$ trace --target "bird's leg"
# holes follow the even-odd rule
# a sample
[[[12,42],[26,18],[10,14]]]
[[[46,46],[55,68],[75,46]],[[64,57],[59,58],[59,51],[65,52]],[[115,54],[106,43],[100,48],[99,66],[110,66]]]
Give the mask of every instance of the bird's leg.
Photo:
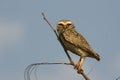
[[[76,72],[81,73],[82,70],[83,72],[82,68],[82,65],[84,61],[85,57],[81,57],[78,62],[75,66],[75,69],[79,70]]]

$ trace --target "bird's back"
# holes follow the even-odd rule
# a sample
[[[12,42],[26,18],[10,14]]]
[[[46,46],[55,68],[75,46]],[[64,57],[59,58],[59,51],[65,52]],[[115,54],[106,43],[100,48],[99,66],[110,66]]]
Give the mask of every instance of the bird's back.
[[[69,30],[65,31],[60,35],[62,35],[65,42],[68,42],[64,45],[68,44],[67,45],[66,47],[72,52],[78,55],[80,54],[81,57],[81,54],[77,51],[75,50],[78,50],[83,51],[86,55],[86,56],[94,58],[98,60],[100,60],[100,56],[92,49],[86,40],[81,34],[77,33],[78,32],[74,29]]]

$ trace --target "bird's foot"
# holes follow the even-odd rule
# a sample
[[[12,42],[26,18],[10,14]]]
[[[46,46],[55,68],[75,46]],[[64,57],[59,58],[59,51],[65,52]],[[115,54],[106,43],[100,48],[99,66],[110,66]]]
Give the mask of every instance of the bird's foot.
[[[77,69],[77,71],[80,65],[79,64],[75,64],[74,69]]]
[[[83,73],[83,69],[81,68],[79,69],[78,69],[77,73],[79,74]]]
[[[75,69],[77,70],[77,73],[82,73],[83,72],[82,68],[80,64],[76,64],[74,68]]]

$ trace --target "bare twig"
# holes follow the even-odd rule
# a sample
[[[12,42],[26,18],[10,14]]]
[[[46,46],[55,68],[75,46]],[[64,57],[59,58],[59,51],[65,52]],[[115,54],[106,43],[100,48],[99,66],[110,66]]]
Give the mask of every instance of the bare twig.
[[[90,80],[84,72],[83,70],[78,74],[81,74],[85,79],[86,80]]]
[[[62,41],[59,37],[56,31],[47,19],[44,14],[45,13],[42,13],[43,19],[47,22],[50,27],[54,32],[62,46],[69,60],[72,65],[75,65],[73,61],[67,51]]]
[[[54,32],[58,39],[64,50],[69,60],[71,65],[74,67],[75,67],[75,65],[73,61],[67,51],[65,47],[65,46],[62,41],[59,37],[56,31],[47,19],[45,15],[44,14],[43,12],[42,14],[43,18],[48,24]],[[90,80],[84,72],[82,69],[81,72],[78,73],[81,74],[85,79],[86,80]]]
[[[54,32],[58,39],[58,37],[56,30],[52,27],[52,26],[45,16],[44,13],[42,13],[43,19],[47,22],[50,27]]]
[[[31,78],[30,77],[32,72],[35,71],[36,72],[38,66],[43,65],[61,65],[59,64],[66,65],[72,65],[69,63],[51,63],[46,62],[42,63],[36,63],[28,65],[26,69],[25,70],[24,75],[24,79],[27,80],[31,80]],[[35,76],[37,77],[36,73]]]

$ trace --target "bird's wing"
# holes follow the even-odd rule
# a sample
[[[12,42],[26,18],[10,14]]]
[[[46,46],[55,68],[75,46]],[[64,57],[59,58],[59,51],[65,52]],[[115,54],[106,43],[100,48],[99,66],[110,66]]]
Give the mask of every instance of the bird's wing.
[[[89,53],[89,56],[97,58],[95,57],[98,57],[98,54],[94,51],[93,50],[83,36],[75,31],[76,30],[72,31],[74,30],[69,30],[68,32],[64,32],[63,34],[66,41],[79,48],[88,53]],[[70,37],[65,37],[65,35],[69,36]]]

